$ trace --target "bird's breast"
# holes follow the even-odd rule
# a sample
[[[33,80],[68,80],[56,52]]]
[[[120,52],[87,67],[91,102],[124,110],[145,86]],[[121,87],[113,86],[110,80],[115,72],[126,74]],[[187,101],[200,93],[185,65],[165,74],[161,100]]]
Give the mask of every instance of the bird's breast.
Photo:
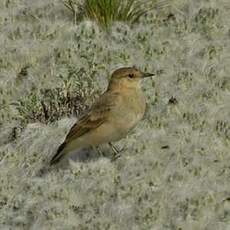
[[[122,96],[120,102],[117,104],[116,109],[116,114],[117,120],[116,118],[116,123],[120,128],[122,130],[128,130],[134,127],[143,117],[145,112],[146,104],[145,98],[141,91],[130,91],[132,92],[128,92]]]

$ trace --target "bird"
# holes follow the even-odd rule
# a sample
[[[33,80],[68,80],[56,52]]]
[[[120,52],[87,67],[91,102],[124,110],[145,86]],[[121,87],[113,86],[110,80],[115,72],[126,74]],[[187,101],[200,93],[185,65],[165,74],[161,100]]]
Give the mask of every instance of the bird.
[[[100,96],[98,98],[87,111],[85,111],[81,117],[77,121],[70,129],[64,141],[58,148],[56,152],[50,161],[50,165],[54,165],[59,162],[71,152],[86,147],[96,147],[102,144],[106,143],[110,144],[117,153],[117,149],[111,143],[119,140],[125,137],[131,129],[132,130],[143,117],[146,109],[146,100],[141,88],[142,79],[156,75],[155,74],[143,72],[135,66],[132,67],[124,67],[116,69],[112,74],[106,91]]]

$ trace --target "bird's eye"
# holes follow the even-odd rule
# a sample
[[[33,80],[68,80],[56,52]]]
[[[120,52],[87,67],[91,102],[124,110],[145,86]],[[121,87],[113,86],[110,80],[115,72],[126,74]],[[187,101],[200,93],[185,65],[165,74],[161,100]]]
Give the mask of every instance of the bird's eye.
[[[133,78],[134,76],[134,74],[129,74],[128,76],[129,78]]]

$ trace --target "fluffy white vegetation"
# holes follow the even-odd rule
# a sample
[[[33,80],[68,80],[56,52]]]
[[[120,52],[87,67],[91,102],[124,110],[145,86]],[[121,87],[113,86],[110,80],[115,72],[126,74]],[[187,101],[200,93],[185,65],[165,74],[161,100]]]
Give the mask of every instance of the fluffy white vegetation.
[[[0,229],[63,229],[93,230],[97,229],[168,230],[227,230],[230,225],[230,61],[230,16],[229,0],[184,1],[175,0],[167,7],[151,11],[141,19],[140,23],[131,27],[121,23],[114,23],[110,34],[104,33],[94,22],[82,21],[73,26],[71,14],[59,0],[44,0],[0,0],[0,184]],[[48,114],[40,108],[44,95],[41,91],[61,88],[65,102],[68,90],[80,97],[79,103],[90,105],[94,98],[105,89],[109,75],[116,67],[135,65],[144,70],[157,73],[157,78],[147,80],[142,84],[148,101],[148,110],[145,118],[128,137],[114,144],[123,149],[121,159],[111,162],[111,149],[106,145],[101,147],[105,155],[95,154],[85,160],[72,161],[68,167],[49,170],[46,166],[50,158],[83,108],[79,104],[79,110],[75,111],[65,110],[66,103],[54,104],[55,112],[49,107]],[[51,110],[54,117],[49,117]]]

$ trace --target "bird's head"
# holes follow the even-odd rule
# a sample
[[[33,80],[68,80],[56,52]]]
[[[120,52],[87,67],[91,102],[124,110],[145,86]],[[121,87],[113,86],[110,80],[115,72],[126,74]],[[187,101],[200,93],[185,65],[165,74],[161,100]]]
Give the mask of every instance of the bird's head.
[[[111,89],[122,88],[120,87],[129,88],[136,88],[140,87],[140,84],[141,80],[147,77],[155,76],[153,75],[155,74],[147,73],[143,72],[135,67],[124,67],[118,69],[113,72],[109,83],[109,88]]]

